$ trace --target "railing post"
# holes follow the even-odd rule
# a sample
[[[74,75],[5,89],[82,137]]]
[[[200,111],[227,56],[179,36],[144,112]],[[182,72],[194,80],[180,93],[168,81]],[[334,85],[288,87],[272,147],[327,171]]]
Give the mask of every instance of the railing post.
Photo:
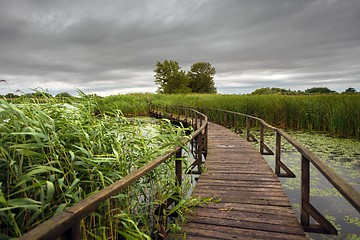
[[[227,125],[227,114],[224,110],[223,115],[223,126],[226,127]]]
[[[236,113],[234,113],[233,116],[233,121],[234,129],[235,133],[239,132],[237,130],[237,120]]]
[[[190,115],[188,116],[192,119],[191,120],[190,119],[191,123],[192,128],[194,124],[193,120],[193,116],[194,112],[192,111],[190,111]]]
[[[197,138],[198,143],[197,144],[197,157],[198,171],[201,172],[202,172],[202,153],[204,144],[203,137],[202,133],[200,133]]]
[[[217,122],[220,126],[222,123],[222,116],[220,111],[216,110],[217,114]]]
[[[250,141],[250,126],[251,122],[250,124],[250,118],[248,117],[246,117],[246,137],[247,141]]]
[[[207,157],[208,145],[208,125],[206,124],[204,132],[204,154],[205,158]]]
[[[276,176],[280,176],[280,169],[281,153],[281,134],[277,132],[276,133],[276,139],[275,156],[275,173],[278,175]]]
[[[182,148],[181,148],[176,152],[175,157],[176,157],[175,162],[175,182],[176,186],[180,187],[179,188],[179,192],[174,196],[176,196],[174,200],[175,205],[177,205],[182,197],[182,160],[180,159],[182,156]]]
[[[260,135],[260,152],[263,156],[264,152],[264,145],[263,147],[264,143],[264,124],[263,126],[262,122],[259,121]]]
[[[79,220],[78,222],[74,223],[74,225],[66,231],[64,233],[64,238],[67,240],[79,240],[81,239],[80,222]]]
[[[220,124],[218,112],[219,111],[215,109],[215,123]]]
[[[182,149],[180,149],[180,150],[176,152],[175,168],[177,184],[180,186],[182,185],[182,160],[180,159],[182,156]]]
[[[198,122],[198,113],[195,113],[195,126],[194,130],[197,130]]]
[[[310,221],[309,214],[305,209],[310,203],[310,163],[308,159],[304,156],[302,154],[301,163],[301,215],[300,219],[301,221],[301,225],[307,227],[310,225]]]

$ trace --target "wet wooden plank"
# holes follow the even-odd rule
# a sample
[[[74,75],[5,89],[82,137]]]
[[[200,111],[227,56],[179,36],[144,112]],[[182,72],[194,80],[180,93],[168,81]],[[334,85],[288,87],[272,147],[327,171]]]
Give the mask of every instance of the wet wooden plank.
[[[186,233],[174,235],[171,239],[185,239],[189,240],[214,239],[223,239],[221,240],[230,239],[276,239],[286,239],[293,240],[306,239],[304,236],[295,234],[279,233],[280,232],[265,231],[253,229],[237,228],[226,226],[212,225],[210,229],[208,224],[196,223],[189,223]]]
[[[245,140],[229,130],[213,123],[209,123],[208,154],[205,164],[206,172],[201,175],[192,194],[194,197],[213,198],[221,201],[211,203],[207,205],[198,206],[193,209],[193,213],[187,215],[189,220],[182,228],[182,232],[171,234],[168,239],[306,239],[303,229],[296,218],[286,195],[276,175],[258,151]]]
[[[226,211],[237,211],[246,212],[257,213],[268,214],[272,214],[291,217],[293,218],[293,211],[291,207],[283,207],[264,205],[249,204],[233,203],[227,203],[219,202],[217,203],[210,203],[205,205],[198,206],[198,208],[205,208],[209,209],[216,208]]]

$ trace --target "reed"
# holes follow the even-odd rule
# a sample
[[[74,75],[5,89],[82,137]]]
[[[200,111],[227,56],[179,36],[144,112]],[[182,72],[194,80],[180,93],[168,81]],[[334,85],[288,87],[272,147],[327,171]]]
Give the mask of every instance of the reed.
[[[95,193],[160,155],[183,138],[187,129],[172,126],[169,121],[163,121],[151,127],[142,121],[123,117],[147,115],[151,104],[166,106],[180,105],[204,110],[218,108],[257,116],[278,127],[302,130],[326,131],[335,135],[360,138],[360,94],[300,95],[252,95],[178,94],[173,95],[157,94],[132,94],[112,96],[103,98],[91,97],[80,92],[81,98],[67,99],[48,99],[42,98],[40,103],[37,99],[28,99],[20,104],[11,104],[5,101],[0,102],[0,238],[19,237],[45,220],[61,212],[66,208]],[[156,236],[164,236],[169,227],[176,228],[176,224],[164,225],[164,220],[171,211],[167,211],[164,215],[154,215],[154,210],[168,198],[178,195],[183,189],[176,187],[173,164],[168,163],[158,168],[141,180],[101,205],[97,211],[81,222],[82,235],[84,239],[122,238],[133,239],[149,239]],[[192,200],[177,199],[179,203],[175,210],[191,204]],[[215,111],[207,111],[211,118],[221,121],[222,117]],[[244,125],[244,119],[239,119],[239,124]]]
[[[152,104],[164,106],[179,105],[201,109],[218,108],[247,114],[259,117],[271,124],[286,129],[320,131],[326,132],[343,137],[353,137],[360,138],[360,127],[359,123],[360,115],[360,94],[333,94],[311,95],[282,95],[278,94],[266,95],[231,95],[209,94],[174,94],[170,95],[162,94],[130,94],[107,97],[102,100],[107,105],[116,107],[117,103],[120,108],[124,114],[135,114],[139,112],[144,115],[147,110],[148,104]],[[120,107],[121,103],[124,107]]]
[[[51,217],[60,213],[66,208],[95,193],[159,156],[183,139],[186,129],[172,126],[168,120],[155,125],[138,120],[130,120],[124,117],[119,110],[112,110],[110,115],[100,113],[97,100],[86,96],[69,104],[48,100],[38,104],[35,99],[30,103],[14,105],[2,100],[0,102],[0,238],[18,237]],[[145,177],[130,187],[104,203],[92,214],[81,222],[82,239],[151,239],[152,234],[161,235],[171,227],[163,224],[163,216],[154,214],[154,209],[170,197],[179,195],[182,190],[176,186],[173,166],[170,162],[157,168]],[[185,181],[183,186],[188,187]]]

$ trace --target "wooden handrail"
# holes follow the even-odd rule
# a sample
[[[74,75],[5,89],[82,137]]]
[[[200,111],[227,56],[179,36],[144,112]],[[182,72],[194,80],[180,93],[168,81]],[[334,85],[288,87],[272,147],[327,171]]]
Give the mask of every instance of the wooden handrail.
[[[354,207],[360,213],[360,194],[349,184],[344,180],[332,169],[327,165],[317,156],[311,151],[305,148],[305,146],[292,138],[289,134],[280,129],[277,129],[277,132],[281,134],[285,139],[301,153],[301,155],[308,159],[322,174]]]
[[[204,114],[192,109],[187,109],[188,114],[190,112],[200,119],[201,124],[196,126],[195,131],[190,134],[181,144],[174,147],[161,156],[152,161],[112,184],[93,195],[88,197],[76,204],[64,210],[63,212],[56,216],[51,218],[32,230],[22,236],[22,240],[49,239],[56,239],[63,236],[66,239],[80,239],[80,221],[96,210],[99,205],[106,200],[115,195],[163,163],[175,155],[179,159],[181,156],[181,151],[184,145],[188,144],[193,139],[199,136],[207,136],[207,130],[208,118]],[[175,160],[175,169],[177,181],[180,186],[182,181],[181,160]],[[172,107],[170,110],[170,115],[173,116],[173,110],[177,109],[181,111],[185,110],[185,108],[176,108]],[[158,117],[164,116],[163,113],[158,112]],[[155,112],[156,106],[149,110]],[[184,120],[187,121],[188,116],[186,115]],[[177,117],[181,120],[181,114]],[[197,150],[202,152],[202,149]]]
[[[182,107],[176,106],[177,112],[176,111],[177,116],[173,118],[179,121],[182,116],[184,119],[183,123],[188,123],[190,119],[191,125],[195,131],[190,135],[190,139],[198,141],[195,143],[196,149],[192,149],[192,153],[195,157],[195,160],[190,166],[186,173],[193,173],[198,174],[202,172],[202,161],[203,156],[206,157],[207,153],[207,143],[208,117],[198,111],[193,110],[189,112],[189,108]],[[163,111],[167,111],[168,107],[153,107],[158,109],[153,109],[153,112],[156,117],[163,117]],[[197,172],[192,170],[197,166]],[[173,107],[170,107],[170,111]],[[168,115],[164,117],[169,117]],[[170,113],[170,117],[172,116]]]
[[[359,213],[360,211],[360,194],[348,183],[344,180],[332,169],[327,165],[317,156],[303,145],[294,139],[284,131],[265,122],[263,119],[246,114],[225,110],[213,108],[207,109],[200,109],[204,112],[214,111],[222,113],[223,115],[224,122],[218,121],[217,122],[225,126],[229,125],[227,121],[227,115],[229,114],[233,115],[233,126],[236,132],[238,132],[237,120],[237,116],[241,116],[246,118],[246,137],[248,141],[257,141],[250,131],[251,125],[251,120],[259,122],[260,132],[260,152],[263,154],[273,154],[271,150],[264,144],[264,127],[271,130],[275,131],[276,135],[275,158],[275,173],[281,177],[295,177],[295,175],[281,160],[281,137],[288,141],[291,145],[295,147],[302,157],[301,164],[301,223],[305,231],[314,232],[319,232],[331,234],[337,234],[337,231],[333,225],[319,212],[315,208],[310,202],[310,163],[312,163],[319,171],[344,197]],[[310,225],[310,216],[314,218],[320,225]],[[218,115],[215,119],[209,119],[209,121],[218,119]],[[285,171],[285,173],[281,173],[281,169]]]

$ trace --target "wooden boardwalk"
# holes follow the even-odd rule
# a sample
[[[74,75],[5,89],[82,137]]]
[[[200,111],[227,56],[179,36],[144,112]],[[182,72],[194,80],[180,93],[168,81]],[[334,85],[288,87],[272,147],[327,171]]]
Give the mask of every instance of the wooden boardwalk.
[[[169,239],[182,239],[185,234],[187,239],[306,239],[303,229],[296,218],[291,206],[278,178],[258,151],[245,140],[241,139],[238,135],[225,128],[209,122],[208,143],[208,154],[205,165],[207,171],[201,175],[192,195],[196,197],[213,198],[220,200],[206,205],[195,207],[192,214],[188,215],[189,221],[182,227],[184,234],[169,237]]]

